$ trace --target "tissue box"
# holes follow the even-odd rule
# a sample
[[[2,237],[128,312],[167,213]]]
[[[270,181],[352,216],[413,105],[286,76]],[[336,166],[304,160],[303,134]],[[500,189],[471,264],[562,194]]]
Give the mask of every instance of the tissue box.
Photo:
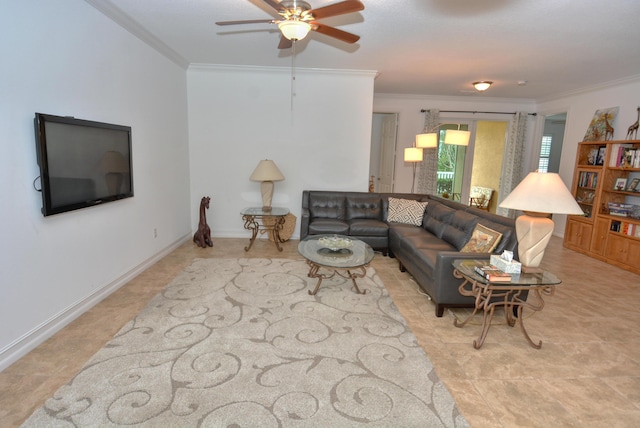
[[[490,264],[495,266],[504,272],[513,274],[517,274],[521,273],[521,263],[514,260],[510,262],[503,259],[498,255],[490,255]]]

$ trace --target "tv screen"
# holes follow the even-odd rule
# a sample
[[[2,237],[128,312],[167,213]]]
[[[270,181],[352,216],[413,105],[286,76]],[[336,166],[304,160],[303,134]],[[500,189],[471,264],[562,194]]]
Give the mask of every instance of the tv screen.
[[[43,202],[42,213],[47,216],[92,206],[133,196],[131,133],[131,127],[37,113],[35,117],[35,128],[38,163],[40,167],[41,190]]]

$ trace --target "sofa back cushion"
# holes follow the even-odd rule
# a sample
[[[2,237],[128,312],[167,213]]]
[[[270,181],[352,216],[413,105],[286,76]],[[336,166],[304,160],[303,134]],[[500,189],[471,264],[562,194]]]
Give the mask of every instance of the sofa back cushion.
[[[344,220],[346,219],[345,201],[345,196],[335,192],[312,192],[309,197],[309,210],[311,218],[320,218]]]
[[[377,194],[364,194],[362,195],[347,195],[346,200],[346,207],[347,219],[351,220],[360,219],[369,219],[382,220],[382,205],[380,196]]]
[[[424,217],[423,227],[437,237],[442,238],[445,228],[450,222],[456,210],[434,201],[429,203],[427,206],[426,213]]]
[[[451,218],[450,223],[445,226],[442,236],[442,238],[450,244],[456,247],[457,250],[461,250],[470,239],[475,227],[479,220],[477,216],[457,209]]]

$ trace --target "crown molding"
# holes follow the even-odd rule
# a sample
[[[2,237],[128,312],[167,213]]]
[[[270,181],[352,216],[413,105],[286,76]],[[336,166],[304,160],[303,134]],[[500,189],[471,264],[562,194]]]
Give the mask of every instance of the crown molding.
[[[85,2],[92,6],[123,28],[144,42],[152,48],[182,68],[187,69],[189,65],[188,61],[178,53],[163,42],[130,17],[108,0],[85,0]]]
[[[283,73],[290,74],[293,68],[287,67],[261,66],[243,65],[193,63],[188,66],[188,71],[199,71],[203,72],[214,71],[254,72],[273,73]],[[344,75],[361,76],[375,78],[377,72],[370,70],[336,69],[310,68],[295,67],[295,72],[303,74],[329,74]]]
[[[618,86],[636,83],[640,83],[640,75],[633,75],[610,81],[601,83],[562,93],[547,97],[543,97],[535,100],[537,103],[541,103],[553,101],[566,98],[573,96],[581,95],[598,91],[613,88]]]

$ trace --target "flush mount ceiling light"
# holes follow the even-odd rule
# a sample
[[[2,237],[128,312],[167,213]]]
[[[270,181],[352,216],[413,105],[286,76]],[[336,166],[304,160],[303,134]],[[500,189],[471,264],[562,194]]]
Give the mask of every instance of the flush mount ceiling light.
[[[473,85],[476,90],[480,92],[486,91],[492,84],[494,82],[490,81],[477,81],[479,82],[474,82]]]

